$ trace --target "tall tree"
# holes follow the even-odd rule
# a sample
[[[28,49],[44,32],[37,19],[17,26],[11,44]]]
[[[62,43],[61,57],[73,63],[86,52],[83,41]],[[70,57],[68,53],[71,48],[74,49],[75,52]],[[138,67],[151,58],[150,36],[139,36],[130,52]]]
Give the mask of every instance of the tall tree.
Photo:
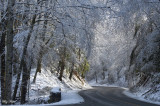
[[[0,3],[3,10],[2,10],[1,11],[1,17],[0,15],[1,19],[0,17],[1,21],[0,28],[1,33],[0,34],[1,34],[0,47],[0,55],[1,63],[0,61],[1,65],[0,64],[1,68],[0,66],[1,74],[1,102],[3,105],[3,101],[6,99],[5,94],[5,44],[6,30],[5,32],[6,28],[6,21],[4,17],[3,19],[3,17],[5,13],[4,9],[3,9],[4,7],[4,1],[2,0],[0,2],[2,3]]]
[[[31,22],[29,29],[28,35],[25,41],[24,48],[22,52],[22,55],[19,68],[18,71],[18,73],[15,86],[14,89],[13,98],[12,96],[13,100],[15,100],[18,88],[19,88],[19,83],[20,79],[23,66],[25,66],[24,63],[27,64],[25,62],[25,58],[27,54],[27,48],[32,34],[34,26],[36,20],[36,16],[38,15],[34,14],[32,17]],[[28,69],[27,71],[25,67],[23,71],[22,81],[22,86],[21,84],[22,89],[21,89],[23,93],[23,89],[26,89],[24,85],[27,83],[23,82],[23,81],[26,81],[23,79],[26,79],[25,73],[28,73]],[[24,103],[25,102],[24,98],[20,98],[22,99],[21,103]],[[22,96],[25,95],[27,94],[22,94]],[[27,15],[27,13],[24,14]]]
[[[60,59],[61,57],[60,64],[60,73],[59,77],[58,77],[61,82],[62,80],[62,79],[65,67],[66,53],[66,47],[62,47],[62,51],[60,52],[63,53],[59,55],[61,55]]]
[[[47,29],[47,23],[48,21],[47,20],[48,16],[48,12],[46,11],[44,14],[44,18],[43,29],[41,30],[43,30],[41,34],[40,35],[40,39],[42,40],[42,44],[40,44],[40,48],[39,55],[37,62],[37,68],[34,76],[33,83],[37,82],[36,81],[37,74],[38,72],[41,73],[42,61],[43,55],[45,51],[44,50],[45,46],[44,48],[45,44],[47,44],[47,42],[45,42],[46,38],[45,40],[45,36]],[[49,6],[48,5],[48,1],[45,1],[45,7]],[[48,9],[44,9],[46,10]]]
[[[12,92],[12,66],[13,50],[13,38],[14,36],[13,29],[14,15],[13,17],[14,10],[15,0],[10,0],[8,1],[7,12],[6,16],[7,18],[6,34],[6,44],[5,42],[6,48],[5,53],[6,51],[6,55],[5,58],[6,56],[5,71],[5,94],[7,102],[7,104],[10,104],[10,101],[13,99],[11,98]]]

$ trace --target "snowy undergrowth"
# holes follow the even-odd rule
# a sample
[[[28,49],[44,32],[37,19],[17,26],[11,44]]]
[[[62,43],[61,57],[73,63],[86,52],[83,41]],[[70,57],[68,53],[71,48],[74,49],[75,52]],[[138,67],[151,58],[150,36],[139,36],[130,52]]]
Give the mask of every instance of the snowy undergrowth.
[[[83,98],[78,95],[78,91],[82,90],[83,89],[87,89],[92,88],[83,80],[80,81],[77,77],[73,75],[73,77],[71,81],[69,78],[69,73],[68,75],[65,71],[63,78],[63,79],[62,83],[61,80],[60,82],[56,75],[52,73],[48,70],[46,70],[42,69],[42,72],[37,74],[36,82],[34,85],[32,82],[34,77],[35,71],[37,69],[32,69],[31,72],[30,82],[31,81],[29,96],[30,97],[29,100],[28,104],[33,104],[44,103],[48,100],[50,92],[52,88],[57,87],[61,88],[62,94],[62,100],[60,102],[54,103],[51,105],[56,104],[56,105],[67,104],[72,104],[79,103],[84,101]]]
[[[134,95],[143,100],[144,99],[146,101],[150,101],[152,103],[159,103],[160,105],[160,95],[159,97],[160,93],[160,86],[159,82],[160,78],[160,74],[158,73],[155,74],[155,75],[150,78],[150,80],[148,80],[147,84],[146,84],[142,86],[136,87],[134,92],[132,92]]]
[[[159,94],[160,96],[160,92],[155,93],[150,95],[150,96],[146,98],[147,97],[143,95],[145,91],[148,91],[146,90],[142,92],[131,93],[129,90],[125,90],[123,93],[127,96],[138,100],[143,101],[150,103],[156,104],[160,105],[160,101],[158,102],[159,101],[154,101],[153,98],[159,99],[158,98],[160,99]]]

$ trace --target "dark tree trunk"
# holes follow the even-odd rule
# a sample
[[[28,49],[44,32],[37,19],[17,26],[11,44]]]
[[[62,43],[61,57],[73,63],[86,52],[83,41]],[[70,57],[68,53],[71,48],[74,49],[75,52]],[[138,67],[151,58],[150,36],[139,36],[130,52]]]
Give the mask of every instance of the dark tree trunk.
[[[62,80],[63,75],[65,64],[64,60],[63,59],[61,63],[60,76],[58,78],[61,82]]]
[[[5,58],[6,59],[5,64],[5,94],[7,102],[7,104],[11,104],[10,103],[12,99],[11,97],[12,93],[12,65],[13,61],[12,63],[13,55],[13,36],[14,38],[13,25],[14,20],[13,13],[13,9],[15,2],[15,0],[10,0],[8,1],[7,14],[6,13],[7,20],[6,33],[6,37],[5,41],[6,40],[5,44],[6,48],[5,53],[6,53]]]
[[[65,62],[66,54],[66,49],[65,44],[63,50],[63,51],[60,63],[60,68],[61,66],[60,71],[60,76],[58,78],[61,82],[62,80],[63,74],[65,66]],[[65,35],[64,36],[65,38]]]
[[[42,57],[39,57],[39,59],[37,63],[37,67],[36,72],[34,76],[33,83],[37,82],[36,81],[37,74],[38,72],[41,73],[41,67]]]
[[[79,62],[81,58],[81,49],[79,47],[79,53],[78,51],[79,57]]]
[[[2,31],[3,33],[2,34],[0,48],[1,64],[1,103],[4,103],[2,101],[6,99],[5,96],[5,52],[4,54],[5,50],[5,32],[3,32],[4,30],[3,28]],[[2,27],[2,26],[1,25],[1,27]]]
[[[73,75],[74,67],[74,61],[72,64],[71,71],[69,77],[70,81]]]
[[[29,72],[27,68],[26,61],[24,61],[25,56],[26,58],[28,44],[30,40],[32,32],[33,32],[33,28],[35,23],[36,17],[36,15],[34,15],[32,21],[29,33],[28,34],[28,35],[25,47],[23,48],[25,49],[24,52],[24,58],[22,58],[24,63],[23,64],[23,72],[22,77],[21,92],[21,104],[24,104],[25,102],[26,95],[27,91],[27,84],[29,77]]]
[[[2,18],[1,22],[3,23],[1,24],[0,25],[0,30],[2,33],[1,32],[2,36],[1,34],[0,47],[0,54],[1,58],[0,56],[1,61],[0,59],[1,63],[0,61],[1,65],[0,64],[1,68],[0,66],[1,75],[1,104],[3,105],[4,104],[3,101],[6,100],[5,87],[5,61],[6,63],[5,59],[5,55],[6,57],[5,52],[5,43],[6,33],[6,29],[7,21],[3,18],[1,17],[4,15],[4,11],[1,11],[1,16],[0,17]],[[3,7],[4,3],[3,1],[0,1],[2,4]]]
[[[21,102],[20,100],[21,104],[23,104],[27,101],[26,100],[27,86],[29,77],[29,71],[27,67],[26,62],[23,64],[23,74],[22,78],[21,91]]]
[[[16,98],[16,96],[19,85],[20,78],[21,74],[22,66],[23,63],[21,59],[20,67],[18,71],[18,73],[15,86],[14,89],[13,95],[12,98],[14,101]]]
[[[32,67],[33,61],[33,57],[31,57],[30,65],[29,70],[29,74],[28,78],[29,76],[28,81],[28,101],[29,99],[29,95],[30,91],[29,93],[30,87],[30,75]]]
[[[1,57],[1,103],[4,103],[2,101],[6,99],[5,96],[5,55],[4,53]]]
[[[105,73],[103,69],[102,76],[103,81],[105,78]]]
[[[6,24],[7,24],[5,19],[3,19],[0,21],[4,24],[0,24],[0,30],[2,33],[0,43],[0,57],[1,55],[0,60],[1,58],[0,62],[1,60],[1,65],[0,69],[1,73],[1,102],[3,106],[3,102],[2,101],[6,100],[5,91],[5,45],[6,31],[5,32],[6,28]],[[2,10],[1,14],[1,18],[2,17],[4,13]],[[1,2],[3,7],[3,5],[4,5],[2,0]]]

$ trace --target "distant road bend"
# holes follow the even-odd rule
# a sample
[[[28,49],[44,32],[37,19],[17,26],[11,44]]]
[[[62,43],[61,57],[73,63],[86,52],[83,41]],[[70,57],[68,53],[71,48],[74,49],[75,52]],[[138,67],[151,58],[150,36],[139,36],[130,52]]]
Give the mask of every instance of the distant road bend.
[[[116,87],[93,87],[93,89],[85,90],[78,93],[84,98],[85,102],[80,104],[68,105],[65,106],[159,106],[159,105],[148,103],[141,101],[131,98],[130,98],[123,94],[124,89]]]

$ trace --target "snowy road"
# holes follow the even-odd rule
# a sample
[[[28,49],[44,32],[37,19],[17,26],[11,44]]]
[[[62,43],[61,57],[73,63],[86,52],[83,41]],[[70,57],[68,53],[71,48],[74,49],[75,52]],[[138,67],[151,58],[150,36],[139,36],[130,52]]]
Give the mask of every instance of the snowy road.
[[[80,104],[70,105],[65,105],[68,106],[159,106],[157,105],[148,103],[136,100],[128,97],[123,94],[124,89],[115,87],[93,87],[94,89],[87,90],[83,91],[82,90],[79,94],[84,98],[85,102]]]

